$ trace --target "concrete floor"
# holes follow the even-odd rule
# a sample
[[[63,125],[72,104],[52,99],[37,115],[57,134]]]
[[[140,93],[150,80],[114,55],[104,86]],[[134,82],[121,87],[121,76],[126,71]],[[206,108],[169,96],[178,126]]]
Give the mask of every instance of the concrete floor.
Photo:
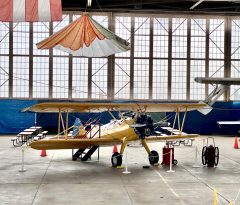
[[[112,168],[110,160],[112,152],[112,147],[100,149],[100,161],[97,161],[97,154],[94,154],[90,162],[71,161],[71,150],[58,151],[47,151],[48,157],[40,157],[40,151],[29,149],[25,150],[25,164],[26,172],[18,172],[21,167],[21,148],[14,148],[10,140],[11,136],[0,136],[0,204],[37,205],[58,205],[69,204],[73,205],[82,204],[112,204],[117,205],[136,204],[140,205],[145,204],[157,205],[161,204],[176,205],[182,204],[203,205],[213,204],[213,189],[217,189],[219,194],[218,196],[219,204],[229,204],[228,200],[234,201],[240,189],[240,150],[233,149],[234,137],[215,137],[216,144],[220,149],[220,160],[218,168],[209,168],[201,166],[201,159],[199,154],[197,159],[201,168],[192,168],[194,160],[195,147],[187,147],[181,146],[175,148],[175,158],[179,161],[178,165],[173,167],[176,173],[171,173],[165,172],[170,168],[167,166],[153,166],[148,169],[142,167],[148,164],[147,154],[143,148],[139,148],[127,147],[128,157],[128,168],[131,174],[127,175],[123,174],[124,169]],[[158,151],[161,158],[163,143],[151,143],[149,147]],[[203,140],[207,136],[202,136],[193,143],[197,146],[200,152],[202,148]],[[239,196],[234,204],[240,204],[240,196]]]

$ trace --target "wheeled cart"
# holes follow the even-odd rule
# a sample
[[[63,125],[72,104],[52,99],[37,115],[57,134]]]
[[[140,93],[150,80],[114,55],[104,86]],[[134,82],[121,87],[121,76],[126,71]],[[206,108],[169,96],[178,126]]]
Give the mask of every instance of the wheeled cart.
[[[215,146],[215,142],[213,137],[212,139],[213,141],[213,145],[208,145],[208,139],[210,138],[207,138],[207,145],[205,146],[203,146],[202,153],[202,163],[203,165],[207,165],[207,167],[213,167],[218,165],[219,159],[219,148]]]

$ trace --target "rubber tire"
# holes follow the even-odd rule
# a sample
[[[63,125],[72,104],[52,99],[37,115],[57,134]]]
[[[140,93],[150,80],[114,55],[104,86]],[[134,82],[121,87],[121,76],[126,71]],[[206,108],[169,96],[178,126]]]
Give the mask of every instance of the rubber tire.
[[[112,156],[111,160],[112,166],[113,167],[121,166],[122,164],[122,156],[117,152],[115,152]]]
[[[207,164],[206,154],[207,152],[207,146],[204,146],[202,149],[202,164],[205,165]]]
[[[219,162],[219,148],[217,147],[215,147],[215,160],[214,165],[217,166]]]
[[[175,158],[173,161],[173,165],[177,165],[178,163],[178,162]]]
[[[153,149],[149,155],[149,161],[151,165],[158,163],[159,159],[159,155],[157,151],[154,150]]]

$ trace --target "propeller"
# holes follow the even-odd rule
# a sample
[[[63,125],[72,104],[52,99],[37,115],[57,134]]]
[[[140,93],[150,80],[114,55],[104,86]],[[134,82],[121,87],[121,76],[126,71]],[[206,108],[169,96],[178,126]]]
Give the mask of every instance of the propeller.
[[[132,128],[141,128],[147,126],[146,124],[133,124],[129,126]]]
[[[154,126],[162,127],[166,127],[171,125],[170,124],[169,122],[165,122],[161,121],[159,122],[153,123]]]

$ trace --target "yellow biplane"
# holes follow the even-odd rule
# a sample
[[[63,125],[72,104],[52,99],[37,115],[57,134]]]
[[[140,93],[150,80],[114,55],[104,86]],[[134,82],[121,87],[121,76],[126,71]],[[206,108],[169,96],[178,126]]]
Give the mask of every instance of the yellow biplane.
[[[113,168],[122,164],[122,157],[126,145],[137,141],[144,147],[148,154],[150,164],[156,164],[159,160],[159,156],[157,152],[149,149],[148,142],[154,142],[163,141],[168,142],[186,139],[193,139],[199,135],[197,134],[187,134],[183,132],[184,122],[188,111],[204,108],[206,104],[188,103],[92,103],[70,102],[47,102],[34,105],[23,110],[26,111],[54,113],[59,113],[58,124],[58,134],[54,137],[44,139],[32,142],[30,145],[33,149],[43,150],[54,149],[79,149],[81,154],[86,148],[92,148],[91,153],[95,151],[100,146],[106,146],[121,145],[120,153],[117,152],[113,154],[111,159]],[[107,111],[113,118],[110,122],[104,125],[89,122],[84,125],[80,123],[76,126],[76,124],[70,127],[68,125],[68,117],[69,113],[98,112],[103,112]],[[173,126],[169,127],[167,122],[154,123],[150,115],[145,114],[154,112],[175,112],[175,116]],[[169,135],[155,129],[156,126],[169,131]],[[72,135],[68,134],[71,129],[76,129],[77,126],[77,134]],[[119,112],[120,119],[116,119],[112,113],[114,111]],[[184,112],[183,119],[180,121],[180,112]],[[66,119],[64,123],[62,114],[66,113]],[[62,123],[63,132],[59,131]],[[178,129],[173,129],[177,125]]]

